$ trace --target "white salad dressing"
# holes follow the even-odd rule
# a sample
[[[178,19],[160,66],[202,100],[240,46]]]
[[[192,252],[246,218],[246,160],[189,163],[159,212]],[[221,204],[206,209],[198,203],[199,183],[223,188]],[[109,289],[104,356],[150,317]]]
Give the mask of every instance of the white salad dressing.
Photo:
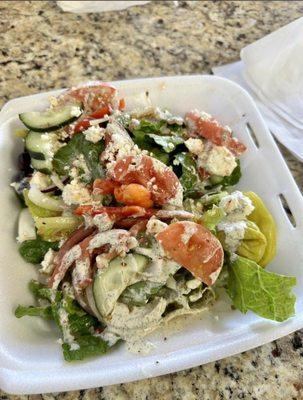
[[[226,217],[217,225],[217,229],[223,231],[225,234],[225,243],[226,249],[232,253],[236,252],[237,249],[244,238],[247,225],[246,217],[255,209],[250,199],[241,192],[240,191],[236,191],[222,198],[219,205],[226,213]]]

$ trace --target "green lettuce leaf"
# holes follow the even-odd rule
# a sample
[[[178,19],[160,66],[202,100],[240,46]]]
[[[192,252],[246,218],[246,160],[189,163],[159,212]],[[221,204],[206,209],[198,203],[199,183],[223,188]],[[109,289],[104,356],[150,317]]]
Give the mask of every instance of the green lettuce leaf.
[[[33,240],[29,240],[22,242],[19,248],[19,252],[22,257],[26,262],[30,263],[37,264],[41,263],[45,255],[49,249],[58,250],[58,242],[49,242],[44,240],[39,237]]]
[[[293,316],[295,312],[295,305],[296,297],[291,291],[292,287],[296,285],[296,278],[282,275],[267,271],[254,262],[245,258],[238,256],[235,261],[230,263],[228,270],[229,274],[227,286],[227,292],[232,301],[234,306],[239,310],[245,314],[249,309],[264,318],[281,322]]]
[[[104,148],[103,142],[94,143],[87,141],[82,133],[74,135],[72,139],[64,146],[59,149],[55,154],[53,160],[53,167],[56,173],[61,176],[67,175],[72,167],[74,162],[81,155],[83,155],[86,165],[90,173],[90,178],[89,183],[100,177],[104,176],[104,172],[101,166],[99,158],[100,158],[100,155]]]
[[[156,295],[163,285],[162,283],[147,281],[142,281],[131,285],[126,288],[120,296],[119,301],[125,304],[133,306],[143,306],[152,298]]]
[[[212,209],[210,209],[203,213],[202,220],[203,225],[210,230],[214,230],[215,228],[219,223],[225,216],[226,214],[222,208],[215,205],[213,205]]]
[[[24,316],[38,316],[47,319],[53,319],[52,307],[48,306],[44,307],[26,306],[22,306],[20,305],[16,308],[15,313],[16,318],[20,318]]]
[[[16,317],[31,316],[38,316],[49,319],[53,319],[61,332],[63,337],[62,349],[64,357],[66,361],[81,360],[88,357],[104,354],[109,348],[108,343],[98,336],[95,332],[103,327],[101,323],[94,317],[81,308],[71,295],[70,291],[66,290],[65,291],[49,289],[33,279],[29,284],[30,291],[34,294],[37,299],[44,299],[49,301],[49,305],[44,307],[28,306],[30,307],[18,306],[15,312]],[[66,339],[74,338],[72,343]],[[66,318],[63,319],[59,316],[63,314]]]

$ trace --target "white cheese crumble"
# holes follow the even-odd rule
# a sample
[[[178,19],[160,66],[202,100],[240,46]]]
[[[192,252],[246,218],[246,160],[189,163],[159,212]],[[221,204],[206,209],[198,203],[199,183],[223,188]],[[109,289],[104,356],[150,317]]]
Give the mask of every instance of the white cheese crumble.
[[[30,180],[30,184],[31,186],[35,185],[39,190],[41,190],[45,189],[50,186],[51,183],[48,175],[44,174],[40,172],[34,172],[31,179]]]
[[[79,117],[82,113],[82,111],[80,107],[78,106],[73,106],[71,109],[71,113],[70,111],[71,116],[75,117]]]
[[[118,159],[128,156],[136,156],[143,153],[134,143],[129,135],[125,129],[114,120],[110,120],[106,128],[106,132],[111,140],[107,145],[102,155],[103,161],[107,162],[107,170],[109,174],[112,172]]]
[[[155,108],[155,117],[160,118],[158,119],[164,120],[169,124],[176,124],[181,126],[184,122],[183,118],[179,116],[175,116],[172,114],[167,110],[161,110],[159,107]]]
[[[168,225],[165,223],[159,220],[155,217],[151,217],[148,222],[146,228],[146,233],[149,234],[155,235],[163,231]]]
[[[223,208],[223,209],[227,215],[227,219],[234,221],[243,219],[249,215],[255,209],[250,199],[246,196],[240,191],[235,191],[230,194],[222,198],[219,204],[219,207]]]
[[[98,214],[93,217],[93,224],[98,228],[99,232],[103,232],[112,229],[114,222],[115,221],[111,220],[109,216],[105,213],[101,214]]]
[[[233,253],[235,252],[239,246],[245,235],[245,231],[247,226],[246,217],[253,211],[254,207],[250,199],[243,194],[241,191],[236,191],[222,198],[219,204],[219,207],[223,208],[227,216],[218,224],[217,228],[225,233],[225,246],[227,250]]]
[[[45,255],[43,260],[41,263],[42,268],[38,270],[40,271],[39,272],[46,274],[48,274],[48,275],[52,273],[54,268],[54,260],[56,253],[54,250],[50,249],[49,249]]]
[[[218,146],[211,144],[209,141],[206,147],[205,145],[205,149],[202,154],[199,155],[198,160],[198,166],[203,168],[211,174],[219,176],[229,176],[237,165],[235,156],[231,152],[227,147],[223,146]]]
[[[97,125],[92,125],[94,126],[90,126],[87,130],[86,129],[83,133],[86,139],[87,140],[93,143],[96,143],[102,139],[103,139],[105,133],[105,129]]]
[[[221,221],[217,226],[217,228],[225,233],[225,249],[231,252],[236,252],[236,251],[244,237],[247,224],[246,221]]]
[[[91,202],[91,198],[89,190],[85,187],[85,185],[81,183],[76,180],[72,180],[70,184],[65,185],[64,189],[62,193],[62,197],[65,204],[70,205],[75,204],[73,205],[82,204],[86,204]]]
[[[204,149],[204,144],[202,140],[200,139],[193,138],[189,138],[184,142],[189,151],[190,152],[198,156],[202,154]]]

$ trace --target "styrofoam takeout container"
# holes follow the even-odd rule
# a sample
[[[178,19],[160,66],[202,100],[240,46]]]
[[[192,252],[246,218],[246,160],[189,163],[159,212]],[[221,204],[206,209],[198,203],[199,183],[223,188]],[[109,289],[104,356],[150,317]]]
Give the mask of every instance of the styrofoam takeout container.
[[[9,101],[0,112],[0,152],[1,156],[0,225],[1,232],[0,267],[0,388],[11,393],[28,394],[86,388],[114,384],[156,376],[184,369],[226,357],[261,345],[303,327],[303,199],[276,145],[249,95],[237,85],[225,79],[211,76],[179,76],[114,82],[126,100],[146,90],[153,103],[181,115],[194,107],[210,113],[222,123],[231,126],[236,136],[247,145],[248,150],[242,157],[243,176],[238,188],[255,191],[263,198],[275,218],[278,228],[278,255],[267,269],[280,273],[296,276],[298,281],[295,291],[297,298],[296,316],[283,323],[269,322],[249,312],[245,315],[231,309],[229,301],[223,297],[211,310],[194,319],[187,318],[183,326],[179,322],[177,331],[168,334],[164,329],[149,338],[156,348],[147,356],[128,353],[124,345],[115,348],[106,355],[81,362],[67,363],[63,359],[56,329],[51,323],[47,323],[38,318],[15,319],[13,312],[17,304],[31,304],[33,300],[27,288],[27,282],[36,275],[35,267],[24,262],[19,255],[15,241],[17,216],[19,212],[19,205],[9,185],[16,170],[16,159],[22,145],[12,132],[20,125],[17,113],[44,108],[50,95],[57,95],[59,91],[38,94]],[[281,193],[286,200],[295,221],[295,226],[291,223],[281,203]]]

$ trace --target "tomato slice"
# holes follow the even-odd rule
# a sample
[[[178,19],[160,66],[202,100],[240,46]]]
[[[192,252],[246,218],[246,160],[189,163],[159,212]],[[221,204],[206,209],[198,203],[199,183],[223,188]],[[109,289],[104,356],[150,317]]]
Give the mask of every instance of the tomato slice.
[[[245,152],[246,147],[243,143],[239,142],[236,138],[232,137],[232,133],[221,125],[216,120],[212,118],[209,119],[201,117],[198,112],[192,111],[186,114],[185,118],[189,125],[192,134],[197,134],[209,140],[216,145],[220,146],[224,146],[228,148],[234,155],[238,156]]]
[[[194,222],[186,221],[179,221],[171,224],[161,232],[155,236],[162,246],[166,254],[178,263],[187,269],[198,279],[208,285],[212,285],[216,280],[221,270],[223,263],[224,254],[222,246],[218,239],[206,228]]]
[[[133,157],[135,156],[126,156],[126,157],[119,159],[116,164],[114,169],[112,178],[116,181],[126,185],[134,183],[142,185],[150,191],[154,203],[158,205],[163,205],[175,197],[180,187],[180,183],[177,177],[172,170],[159,161],[149,156]]]
[[[107,83],[97,81],[95,82],[91,82],[86,85],[70,89],[61,96],[59,97],[59,101],[63,102],[67,102],[75,99],[83,104],[86,114],[91,114],[109,105],[115,106],[116,100],[117,89]]]
[[[121,186],[120,185],[120,184],[110,179],[96,179],[93,184],[93,194],[97,194],[106,195],[114,194],[115,189]]]

